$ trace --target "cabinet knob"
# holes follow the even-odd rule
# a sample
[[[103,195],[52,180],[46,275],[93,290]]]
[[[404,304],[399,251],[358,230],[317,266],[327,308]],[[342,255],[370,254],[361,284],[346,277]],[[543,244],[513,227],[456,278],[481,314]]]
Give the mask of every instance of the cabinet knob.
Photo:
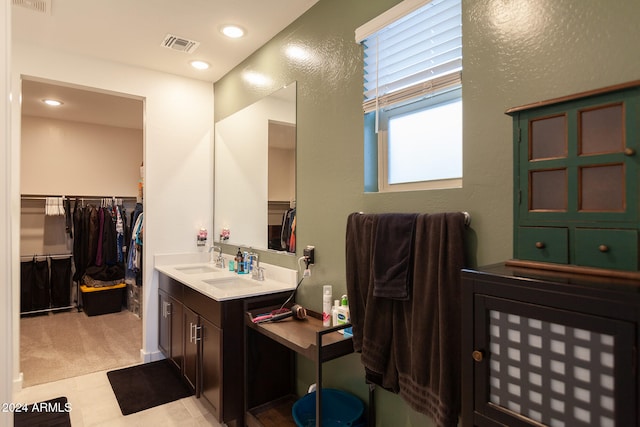
[[[628,147],[627,146],[624,150],[624,154],[627,156],[634,156],[636,154],[636,150],[632,148]]]
[[[600,244],[598,248],[600,252],[607,252],[609,251],[609,247],[607,245],[603,244]]]
[[[476,350],[472,352],[472,358],[477,362],[481,362],[483,359],[483,352],[478,350]]]
[[[544,242],[539,241],[535,243],[535,247],[539,249],[542,249],[546,247],[544,246],[546,246]]]

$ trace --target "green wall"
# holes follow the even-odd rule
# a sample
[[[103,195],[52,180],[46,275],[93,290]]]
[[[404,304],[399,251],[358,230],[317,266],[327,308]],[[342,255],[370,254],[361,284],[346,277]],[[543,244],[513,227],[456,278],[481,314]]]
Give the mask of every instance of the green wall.
[[[332,284],[334,295],[345,293],[344,237],[347,215],[352,212],[430,212],[466,210],[472,215],[468,255],[472,266],[501,262],[512,255],[512,159],[511,120],[503,113],[507,108],[633,80],[640,79],[640,56],[635,42],[640,36],[640,3],[636,0],[601,1],[597,0],[463,0],[463,23],[464,183],[461,189],[365,195],[363,188],[362,49],[354,42],[354,29],[399,2],[395,0],[320,0],[314,7],[215,84],[215,121],[219,120],[293,80],[298,81],[298,214],[297,235],[298,249],[310,244],[316,246],[316,265],[301,287],[297,301],[312,309],[321,310],[321,285]],[[432,426],[426,417],[411,410],[397,396],[378,390],[376,407],[379,426]],[[326,364],[325,385],[347,389],[366,400],[367,393],[358,354]],[[305,360],[299,360],[299,392],[314,381],[313,365]],[[243,71],[262,72],[274,81],[267,87],[252,86],[242,80]],[[303,46],[311,56],[300,63],[286,58],[285,48],[292,45]]]

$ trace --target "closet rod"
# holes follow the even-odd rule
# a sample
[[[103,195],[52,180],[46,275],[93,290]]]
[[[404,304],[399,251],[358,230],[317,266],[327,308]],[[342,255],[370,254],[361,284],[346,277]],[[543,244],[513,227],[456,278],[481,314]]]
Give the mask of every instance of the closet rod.
[[[39,195],[23,194],[20,199],[27,200],[46,200],[47,198],[58,197],[64,197],[68,199],[76,199],[93,200],[112,199],[137,200],[137,196],[92,196],[70,195]]]
[[[20,258],[23,259],[37,258],[48,257],[71,257],[73,253],[65,253],[63,254],[41,254],[21,255]]]

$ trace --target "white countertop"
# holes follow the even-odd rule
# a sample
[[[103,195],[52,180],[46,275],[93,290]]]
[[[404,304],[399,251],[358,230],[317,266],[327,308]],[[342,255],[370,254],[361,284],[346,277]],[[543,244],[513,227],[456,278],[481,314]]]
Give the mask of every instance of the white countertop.
[[[273,265],[261,263],[260,266],[264,268],[264,274],[265,280],[261,281],[252,278],[252,274],[238,274],[227,269],[216,268],[214,263],[209,262],[209,253],[196,253],[192,254],[170,254],[154,255],[154,269],[215,300],[220,301],[263,295],[285,291],[291,291],[295,289],[297,282],[297,271]],[[225,257],[227,267],[230,257]]]

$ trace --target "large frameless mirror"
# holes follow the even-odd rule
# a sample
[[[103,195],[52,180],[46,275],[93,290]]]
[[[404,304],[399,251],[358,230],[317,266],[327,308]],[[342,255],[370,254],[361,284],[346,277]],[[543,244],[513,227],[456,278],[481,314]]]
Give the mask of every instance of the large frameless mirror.
[[[296,86],[294,82],[247,107],[215,123],[214,175],[215,179],[214,233],[216,241],[228,234],[228,239],[222,238],[223,243],[258,249],[268,249],[295,254],[296,196]]]

